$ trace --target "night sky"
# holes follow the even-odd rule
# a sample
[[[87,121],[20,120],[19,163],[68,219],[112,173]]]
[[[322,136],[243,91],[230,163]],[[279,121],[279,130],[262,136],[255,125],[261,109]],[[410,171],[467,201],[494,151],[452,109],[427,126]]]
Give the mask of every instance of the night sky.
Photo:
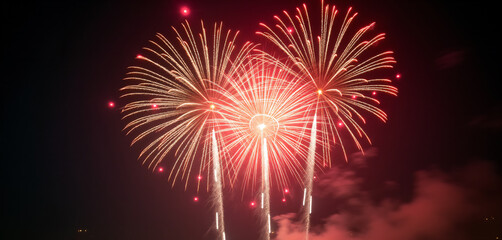
[[[258,22],[272,23],[272,17],[284,10],[293,11],[302,1],[113,1],[34,2],[12,1],[2,4],[2,93],[1,144],[2,220],[0,239],[213,239],[215,235],[211,228],[213,214],[207,202],[208,194],[180,186],[172,188],[165,173],[151,172],[136,159],[141,149],[129,146],[131,138],[122,131],[119,90],[125,84],[122,79],[142,47],[158,32],[172,36],[171,26],[181,26],[180,7],[186,5],[192,10],[187,19],[192,23],[222,21],[227,27],[241,31],[240,39],[257,41]],[[364,145],[370,154],[363,158],[352,147],[348,164],[340,157],[333,168],[320,177],[314,198],[319,203],[312,216],[317,239],[345,239],[336,231],[342,227],[352,234],[353,239],[487,239],[502,238],[502,208],[495,203],[501,199],[502,121],[502,102],[500,80],[499,14],[495,6],[479,1],[452,4],[433,1],[328,1],[344,12],[351,5],[359,14],[355,25],[362,26],[373,21],[377,23],[375,31],[388,33],[384,46],[395,51],[397,63],[395,71],[403,76],[393,82],[399,89],[399,97],[385,97],[382,107],[390,117],[385,125],[373,117],[366,127],[374,146]],[[240,240],[257,239],[259,225],[255,210],[249,207],[250,197],[241,199],[240,194],[227,192],[225,196],[227,239]],[[286,213],[297,213],[301,202],[301,190],[293,186],[287,204],[282,204],[280,192],[272,195],[272,212],[276,219],[277,238],[292,239],[294,234],[284,229],[293,224]],[[386,220],[413,219],[399,226],[384,223],[385,234],[375,232],[372,226],[382,226],[375,216]],[[310,11],[318,9],[318,1],[309,3]],[[117,106],[111,109],[106,105],[113,100]],[[347,194],[341,195],[339,190],[345,188]],[[192,200],[194,196],[201,198],[197,203]]]

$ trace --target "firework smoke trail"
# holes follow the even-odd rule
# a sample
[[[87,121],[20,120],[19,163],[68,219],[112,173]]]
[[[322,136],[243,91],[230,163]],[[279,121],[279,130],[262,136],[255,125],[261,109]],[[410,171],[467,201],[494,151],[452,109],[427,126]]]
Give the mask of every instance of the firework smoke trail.
[[[222,183],[220,161],[217,140],[214,128],[212,131],[212,145],[213,165],[214,177],[212,189],[212,197],[215,202],[216,206],[215,219],[215,227],[219,234],[219,239],[225,240],[224,210],[223,203]]]
[[[372,23],[358,30],[350,38],[345,37],[352,34],[350,26],[357,14],[350,7],[336,33],[335,18],[338,13],[334,6],[326,5],[321,0],[320,28],[314,24],[318,21],[311,20],[305,3],[302,8],[296,8],[296,13],[293,17],[285,10],[284,17],[274,16],[276,23],[273,29],[265,24],[260,24],[266,31],[256,33],[268,40],[280,50],[294,65],[297,72],[304,75],[311,83],[311,92],[318,91],[319,95],[318,100],[319,108],[316,107],[315,115],[319,118],[316,128],[319,133],[313,132],[322,144],[322,162],[319,166],[331,166],[331,147],[339,145],[347,162],[347,155],[345,146],[342,140],[342,133],[349,136],[361,152],[362,148],[359,138],[365,138],[371,145],[371,140],[361,126],[367,122],[360,112],[367,112],[385,122],[387,118],[386,113],[375,105],[381,104],[375,97],[379,92],[397,96],[397,88],[390,85],[391,80],[384,78],[375,78],[375,74],[368,74],[377,70],[392,68],[396,61],[392,58],[393,51],[370,53],[375,46],[385,38],[384,32],[367,39],[368,32],[376,25]],[[307,190],[311,192],[311,187],[306,187],[304,195],[304,203],[308,203],[303,212],[309,213],[312,206]],[[308,159],[306,176],[313,176],[314,166],[310,162],[316,160]],[[313,178],[308,178],[305,184],[309,185]],[[307,218],[306,223],[308,228],[310,222]]]
[[[315,114],[314,117],[311,129],[310,141],[309,146],[307,160],[307,166],[305,178],[305,184],[303,206],[304,204],[304,213],[303,220],[305,223],[306,238],[308,239],[308,237],[310,226],[310,216],[312,209],[312,193],[314,173],[315,162],[316,152],[316,144],[317,122],[317,114]],[[316,109],[317,112],[317,106]]]
[[[267,146],[267,139],[263,137],[262,133],[262,180],[261,207],[263,210],[262,215],[262,219],[264,223],[264,227],[265,229],[261,232],[265,235],[264,239],[269,240],[271,231],[270,208],[270,191],[269,170],[269,166]]]

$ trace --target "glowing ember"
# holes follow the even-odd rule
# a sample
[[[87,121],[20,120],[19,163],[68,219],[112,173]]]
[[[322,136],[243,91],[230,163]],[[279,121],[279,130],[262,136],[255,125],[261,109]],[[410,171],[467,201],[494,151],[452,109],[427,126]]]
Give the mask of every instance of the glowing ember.
[[[109,108],[114,108],[115,107],[115,103],[111,101],[108,103]]]
[[[163,172],[164,171],[163,167],[159,167],[158,170],[159,172]]]
[[[199,200],[199,198],[197,197],[195,197],[193,198],[194,202],[198,202]]]
[[[185,6],[181,8],[180,11],[180,12],[182,16],[188,16],[190,13],[190,9],[187,7]]]

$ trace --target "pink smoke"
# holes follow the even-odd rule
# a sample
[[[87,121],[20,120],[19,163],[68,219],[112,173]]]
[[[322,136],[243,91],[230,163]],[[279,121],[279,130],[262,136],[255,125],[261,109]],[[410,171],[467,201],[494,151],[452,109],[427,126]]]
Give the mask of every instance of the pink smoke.
[[[502,239],[498,217],[502,217],[500,203],[502,199],[500,191],[502,184],[492,165],[486,162],[477,162],[452,172],[445,172],[437,170],[421,171],[416,172],[413,198],[407,202],[403,202],[390,198],[377,202],[371,199],[370,192],[362,190],[361,186],[363,179],[357,177],[355,171],[336,168],[331,169],[317,184],[317,197],[332,199],[339,207],[335,213],[324,219],[324,223],[311,229],[309,240],[432,240],[495,239]],[[278,223],[277,240],[304,240],[303,224],[293,221],[295,214],[290,213],[277,216],[273,219]]]

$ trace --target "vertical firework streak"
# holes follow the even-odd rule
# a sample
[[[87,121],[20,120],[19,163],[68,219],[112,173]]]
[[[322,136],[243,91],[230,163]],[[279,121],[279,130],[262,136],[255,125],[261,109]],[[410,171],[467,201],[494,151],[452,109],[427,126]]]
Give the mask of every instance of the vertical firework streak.
[[[315,162],[316,152],[316,145],[317,123],[317,114],[315,114],[312,124],[311,130],[310,141],[308,150],[307,161],[307,165],[305,179],[305,185],[303,201],[304,209],[304,213],[303,220],[305,223],[305,229],[307,238],[308,240],[308,236],[310,225],[310,216],[312,209],[312,193],[314,173]],[[316,109],[317,112],[317,106]]]
[[[397,88],[390,85],[391,80],[383,78],[374,78],[374,74],[367,74],[380,69],[391,68],[395,62],[392,51],[385,51],[373,55],[368,53],[370,48],[375,46],[386,37],[384,33],[379,34],[364,41],[364,39],[369,31],[376,25],[372,23],[360,29],[349,39],[345,37],[351,29],[349,27],[358,13],[352,13],[350,7],[344,18],[337,34],[334,23],[338,10],[321,1],[320,31],[314,32],[317,28],[311,20],[305,4],[302,9],[298,8],[294,17],[284,10],[284,20],[277,16],[273,16],[277,23],[274,30],[265,24],[260,24],[266,31],[257,33],[275,45],[290,60],[294,62],[296,70],[311,82],[312,91],[317,91],[319,95],[314,115],[321,118],[320,124],[313,122],[313,128],[319,128],[319,136],[322,146],[322,166],[331,166],[330,149],[338,143],[341,148],[347,162],[347,155],[341,132],[337,127],[342,127],[351,138],[359,150],[363,151],[359,138],[365,138],[371,145],[371,141],[361,125],[366,123],[365,118],[360,114],[360,110],[368,112],[385,122],[387,118],[386,113],[376,106],[379,102],[375,97],[377,91],[397,96]],[[311,195],[315,161],[313,157],[315,150],[314,138],[311,138],[306,174],[306,178],[303,201],[307,236],[310,225],[310,214],[312,206]],[[316,130],[312,130],[311,134],[317,137]]]
[[[219,234],[219,239],[225,240],[224,210],[223,203],[222,182],[221,174],[220,157],[219,158],[218,144],[214,128],[211,135],[212,143],[213,167],[214,177],[212,189],[212,197],[215,202],[216,206],[215,219],[215,227]]]
[[[262,174],[262,185],[261,202],[262,214],[262,218],[264,223],[264,228],[265,228],[263,232],[265,236],[264,239],[269,240],[271,231],[270,212],[270,189],[269,170],[269,166],[267,146],[267,139],[263,137],[263,132],[262,135]]]

